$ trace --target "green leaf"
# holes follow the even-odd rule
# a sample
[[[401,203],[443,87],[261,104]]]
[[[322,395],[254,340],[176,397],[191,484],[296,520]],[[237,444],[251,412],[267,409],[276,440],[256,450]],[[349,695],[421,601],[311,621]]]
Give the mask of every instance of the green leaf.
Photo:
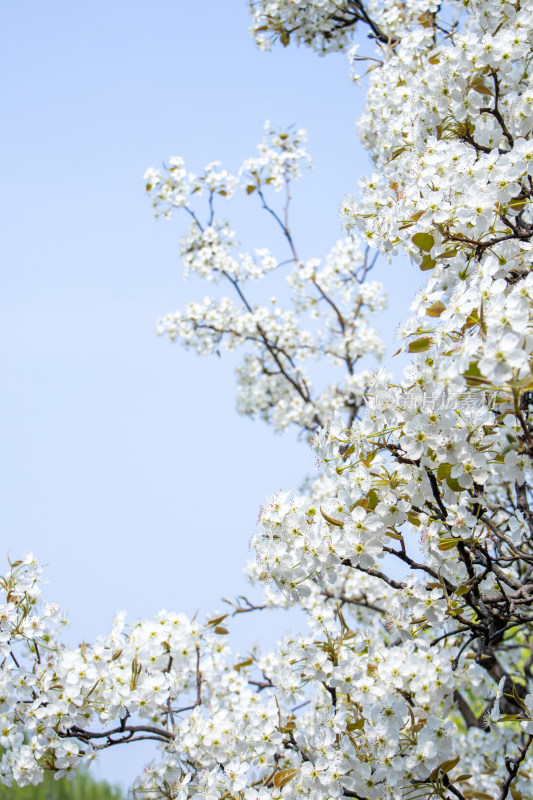
[[[436,265],[436,261],[427,253],[423,258],[419,266],[422,271],[427,271],[434,268]]]
[[[299,772],[299,768],[295,769],[290,769],[282,770],[275,775],[273,780],[275,788],[280,788],[284,786],[290,782]]]
[[[472,310],[472,311],[467,318],[464,328],[466,329],[473,327],[480,324],[479,312],[477,308]]]
[[[471,363],[465,373],[463,374],[466,380],[467,386],[471,387],[475,387],[484,384],[490,384],[490,381],[484,378],[481,373],[478,366],[478,362],[471,362]]]
[[[351,505],[350,510],[351,511],[352,511],[357,507],[361,507],[365,509],[365,510],[368,508],[369,502],[367,497],[365,497],[357,501]]]
[[[392,151],[392,157],[390,160],[392,161],[399,157],[402,153],[408,149],[405,145],[401,147],[397,148]]]
[[[233,668],[237,671],[239,671],[243,668],[249,666],[253,664],[253,659],[251,658],[246,660],[236,663]]]
[[[430,252],[435,243],[434,237],[428,233],[420,232],[413,235],[412,240],[413,244],[421,250],[428,252]]]
[[[228,629],[225,629],[227,628],[221,626],[217,626],[214,630],[215,633],[221,635],[225,635],[229,633]]]
[[[281,42],[284,47],[287,47],[290,43],[290,34],[286,32],[285,32],[281,34],[280,39]]]
[[[340,449],[341,454],[343,458],[347,458],[355,452],[355,446],[356,445],[352,444],[351,445],[347,447],[343,452],[341,447]]]
[[[452,465],[447,463],[441,463],[437,470],[437,478],[441,481],[448,477],[451,471]]]
[[[289,734],[292,731],[296,728],[296,726],[294,722],[288,722],[285,726],[279,729],[281,733]]]
[[[508,384],[513,388],[517,388],[523,392],[531,391],[533,382],[533,375],[530,373],[524,378],[519,381],[512,381]]]
[[[391,530],[387,530],[386,533],[387,536],[396,540],[404,541],[402,535],[398,533]]]
[[[525,207],[527,202],[526,198],[519,198],[521,197],[513,199],[509,204],[509,207],[516,211],[521,212]]]
[[[433,340],[429,337],[421,337],[421,338],[414,340],[410,342],[408,348],[408,352],[413,353],[419,353],[427,351],[431,346]]]
[[[446,551],[451,549],[457,546],[457,545],[460,540],[455,538],[445,538],[440,540],[438,545],[438,549],[442,551]]]
[[[439,766],[432,771],[430,775],[430,780],[435,780],[438,775],[439,771],[446,773],[453,769],[460,761],[460,756],[456,757],[456,758],[442,762]]]
[[[519,705],[526,713],[530,713],[528,708],[524,702],[519,696],[516,690],[516,685],[513,681],[512,690],[512,694],[515,701],[517,705]],[[524,688],[523,686],[522,684],[522,688]]]
[[[320,508],[321,514],[324,519],[330,524],[339,527],[343,528],[344,527],[344,523],[332,517],[325,513],[321,507]]]
[[[459,249],[452,249],[444,252],[434,257],[437,259],[442,259],[451,258],[457,255],[459,251],[457,250]]]
[[[351,732],[356,730],[360,730],[364,728],[365,720],[362,718],[355,722],[349,723],[347,726],[347,730]]]
[[[207,621],[209,622],[206,623],[210,626],[217,626],[227,618],[228,614],[225,614]]]
[[[454,492],[459,493],[464,491],[464,487],[462,487],[457,479],[453,478],[449,475],[446,479],[446,482],[449,488]]]
[[[471,81],[469,87],[478,93],[485,96],[492,96],[492,92],[490,88],[485,85],[481,76],[479,76],[472,81]]]
[[[426,309],[426,315],[432,317],[439,317],[446,309],[445,304],[441,301],[437,301],[430,306],[430,307]]]
[[[257,188],[257,186],[255,185],[249,184],[248,186],[247,184],[246,191],[248,195],[249,195],[254,192]]]
[[[367,509],[370,511],[374,511],[377,506],[379,501],[376,491],[372,488],[367,495],[368,500],[368,504]]]

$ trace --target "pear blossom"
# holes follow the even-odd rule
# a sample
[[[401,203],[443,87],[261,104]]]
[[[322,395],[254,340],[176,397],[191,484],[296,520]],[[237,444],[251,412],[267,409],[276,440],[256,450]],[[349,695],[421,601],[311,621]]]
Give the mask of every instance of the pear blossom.
[[[179,156],[144,175],[156,216],[188,218],[180,249],[185,272],[228,292],[189,303],[161,318],[157,332],[204,355],[240,349],[236,403],[241,414],[259,417],[279,431],[292,427],[313,444],[320,474],[297,491],[280,491],[261,508],[251,543],[255,559],[246,572],[260,599],[236,598],[202,620],[167,611],[135,623],[119,612],[108,634],[74,648],[63,643],[64,614],[41,596],[42,570],[32,553],[8,564],[0,581],[0,782],[24,786],[38,783],[46,770],[67,779],[104,749],[148,738],[157,742],[157,757],[133,780],[132,796],[149,800],[268,800],[356,798],[527,798],[533,779],[532,603],[533,315],[532,237],[533,1],[470,0],[459,8],[426,0],[388,3],[329,0],[250,0],[252,32],[261,49],[300,44],[319,52],[347,51],[350,69],[366,63],[365,107],[357,123],[374,168],[342,203],[343,235],[325,255],[305,254],[291,227],[292,187],[310,163],[304,129],[266,127],[258,152],[232,174],[216,161],[193,173]],[[394,381],[386,369],[361,367],[368,354],[378,363],[386,348],[369,321],[386,306],[382,283],[368,278],[375,262],[370,246],[384,257],[402,253],[420,266],[423,284],[399,330],[399,348],[411,361]],[[269,609],[300,608],[308,626],[285,635],[272,650],[231,651],[233,617]],[[280,236],[278,249],[243,250],[229,210],[238,192],[274,223]],[[262,280],[283,280],[282,298],[257,299]],[[371,44],[354,48],[354,32],[365,25]]]

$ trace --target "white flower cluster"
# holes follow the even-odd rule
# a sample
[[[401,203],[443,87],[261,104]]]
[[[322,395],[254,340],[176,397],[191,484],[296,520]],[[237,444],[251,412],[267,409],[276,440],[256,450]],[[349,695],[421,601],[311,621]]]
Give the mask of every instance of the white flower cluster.
[[[372,265],[352,235],[337,242],[325,260],[300,258],[289,224],[290,185],[307,161],[302,131],[268,132],[259,154],[233,176],[213,163],[197,178],[176,158],[163,173],[150,169],[145,178],[157,212],[169,217],[177,207],[193,219],[181,249],[187,271],[231,287],[232,298],[208,298],[162,320],[158,330],[204,354],[247,345],[238,373],[238,405],[242,413],[259,415],[281,430],[292,423],[314,438],[323,475],[298,495],[281,492],[262,509],[253,543],[258,563],[248,568],[249,578],[266,586],[261,607],[241,597],[228,614],[217,612],[203,624],[166,612],[128,628],[120,615],[108,636],[70,650],[60,643],[63,619],[56,608],[39,602],[39,568],[31,555],[12,565],[0,584],[4,596],[0,608],[0,780],[21,785],[38,782],[46,768],[63,777],[101,749],[146,738],[159,742],[159,758],[134,782],[134,795],[151,800],[332,800],[343,797],[371,800],[434,797],[450,800],[526,800],[531,797],[533,725],[533,474],[533,284],[531,264],[533,173],[533,0],[466,0],[455,19],[451,9],[426,0],[363,4],[362,0],[253,0],[253,26],[260,44],[294,39],[322,51],[346,48],[355,24],[366,24],[377,46],[360,133],[374,158],[375,174],[361,182],[362,198],[344,203],[347,225],[386,253],[403,248],[430,277],[402,329],[402,348],[414,358],[397,384],[382,369],[371,376],[357,365],[364,354],[381,355],[382,344],[366,318],[385,303],[381,284],[365,280]],[[232,656],[225,640],[232,615],[271,606],[301,606],[309,617],[309,635],[286,635],[275,652]],[[238,184],[264,208],[282,233],[288,257],[277,259],[266,249],[241,254],[232,226],[215,215],[215,200],[233,195]],[[289,264],[290,308],[252,302],[246,284]],[[314,393],[308,362],[341,366],[344,377]],[[285,189],[284,207],[273,206],[268,191]],[[205,220],[197,208],[196,197],[206,204]]]
[[[219,162],[212,162],[206,166],[203,174],[199,176],[187,172],[184,161],[181,157],[171,157],[165,174],[154,168],[149,168],[144,175],[147,191],[151,193],[155,214],[171,217],[173,208],[182,208],[187,205],[190,195],[202,196],[207,194],[211,197],[216,194],[223,197],[231,198],[235,191],[238,181],[237,177],[222,169],[221,171]]]
[[[165,175],[149,169],[145,177],[157,213],[169,217],[178,206],[192,217],[192,225],[180,242],[185,272],[216,283],[223,282],[230,287],[234,297],[205,298],[203,302],[191,302],[183,310],[166,315],[159,322],[157,331],[203,355],[244,346],[244,359],[237,369],[237,408],[242,415],[257,415],[281,431],[292,424],[310,434],[336,412],[348,411],[353,418],[362,404],[369,378],[368,372],[355,369],[365,355],[381,359],[385,349],[375,330],[368,323],[369,314],[385,307],[385,296],[380,282],[363,280],[371,267],[353,236],[338,241],[324,261],[317,259],[300,260],[288,222],[291,182],[300,177],[302,165],[311,164],[304,147],[305,131],[276,132],[267,124],[258,157],[246,160],[235,178],[211,164],[200,179],[188,173],[180,159],[173,159]],[[248,196],[257,197],[282,234],[288,257],[276,259],[267,248],[256,249],[253,254],[239,251],[237,237],[228,223],[215,217],[215,197],[230,197],[238,183]],[[273,299],[266,306],[253,303],[246,284],[263,278],[282,267],[293,266],[286,277],[291,291],[291,308],[281,308]],[[316,392],[313,388],[315,371],[305,363],[327,360],[345,375]],[[284,209],[278,210],[271,203],[269,191],[278,192],[285,187]],[[207,194],[207,219],[202,221],[195,198]]]
[[[273,781],[268,797],[335,797],[363,787],[367,798],[394,797],[406,780],[418,780],[453,756],[454,723],[441,721],[434,711],[451,709],[454,680],[447,651],[431,655],[410,641],[394,645],[394,659],[387,658],[391,643],[375,612],[391,598],[373,581],[363,587],[368,598],[369,626],[356,634],[331,600],[313,606],[313,631],[308,637],[286,637],[277,653],[262,655],[257,651],[233,662],[225,641],[224,614],[201,625],[181,615],[162,611],[155,619],[126,627],[123,613],[118,615],[110,635],[70,650],[59,643],[58,627],[62,621],[56,609],[39,603],[39,568],[30,553],[20,562],[14,562],[2,582],[5,599],[0,617],[3,655],[0,707],[2,755],[0,773],[3,783],[37,784],[46,768],[58,779],[94,757],[99,749],[146,738],[160,742],[160,759],[146,768],[133,785],[134,796],[156,798],[220,797],[245,791],[245,797],[254,800],[266,797],[266,791],[257,787]],[[480,668],[471,664],[456,676],[462,681],[484,682]]]
[[[287,46],[292,42],[309,46],[321,54],[346,50],[352,42],[354,27],[359,21],[370,25],[372,36],[387,42],[399,21],[417,5],[411,0],[397,5],[381,4],[375,0],[365,4],[358,2],[342,2],[342,0],[249,0],[252,21],[251,32],[260,48],[268,51],[274,42],[280,41],[283,46]]]
[[[531,642],[533,513],[530,509],[533,449],[532,380],[533,348],[532,215],[533,178],[532,105],[533,5],[526,3],[469,2],[455,21],[428,2],[389,5],[389,25],[380,10],[364,6],[387,38],[376,35],[378,63],[370,72],[367,104],[358,128],[377,165],[373,176],[360,180],[361,199],[346,200],[342,213],[349,228],[358,227],[369,242],[389,254],[401,248],[430,276],[402,330],[402,348],[415,359],[399,385],[391,385],[386,374],[377,373],[363,419],[334,418],[316,441],[329,484],[329,497],[278,495],[263,512],[255,543],[259,574],[269,577],[289,601],[316,611],[322,597],[336,597],[348,604],[386,609],[387,623],[398,642],[389,657],[395,664],[400,647],[409,646],[435,660],[440,649],[453,653],[444,670],[454,687],[455,712],[464,720],[468,745],[456,735],[457,753],[471,752],[458,778],[451,761],[433,773],[428,751],[420,754],[428,795],[501,798],[521,796],[520,779],[530,778],[527,757],[531,741],[531,672],[519,664]],[[296,38],[318,46],[325,31],[343,47],[346,29],[335,35],[339,14],[318,4],[280,2],[264,5],[264,37],[280,35],[273,5]],[[364,593],[357,573],[380,579],[391,592],[385,604]],[[501,687],[492,701],[479,682],[479,667]],[[403,581],[389,568],[393,558],[404,567]],[[376,780],[383,763],[376,759],[369,773]],[[384,781],[389,791],[397,784],[390,771]],[[337,3],[346,14],[361,4]],[[355,796],[373,797],[359,783]],[[443,721],[450,710],[441,704],[438,716]],[[466,700],[461,681],[470,682]]]
[[[262,186],[271,185],[275,191],[279,191],[287,186],[287,182],[301,177],[302,165],[311,168],[311,159],[305,148],[307,137],[306,131],[302,129],[285,131],[275,131],[267,120],[264,126],[265,137],[258,147],[259,155],[244,162],[240,170],[248,194]]]
[[[529,139],[533,118],[533,86],[528,68],[533,28],[533,4],[525,2],[516,9],[509,4],[471,3],[472,10],[462,32],[435,42],[434,27],[414,21],[381,68],[372,70],[366,108],[358,125],[362,140],[372,152],[378,168],[373,177],[361,179],[362,202],[347,202],[345,212],[377,245],[389,250],[401,244],[427,270],[439,263],[458,275],[465,269],[465,255],[473,257],[480,251],[494,251],[510,265],[530,250],[529,231],[530,176],[533,172],[533,144]],[[429,14],[432,8],[418,2],[417,14]],[[486,14],[492,14],[492,25],[487,29]]]

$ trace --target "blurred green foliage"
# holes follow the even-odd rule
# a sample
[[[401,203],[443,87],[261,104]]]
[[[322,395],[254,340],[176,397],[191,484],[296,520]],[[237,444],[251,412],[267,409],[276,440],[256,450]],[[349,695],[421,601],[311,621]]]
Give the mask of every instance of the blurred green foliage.
[[[0,786],[0,800],[125,800],[123,794],[118,788],[111,786],[105,782],[98,782],[85,773],[80,773],[71,782],[64,778],[56,782],[51,774],[47,773],[43,782],[36,786],[28,786],[24,788]]]

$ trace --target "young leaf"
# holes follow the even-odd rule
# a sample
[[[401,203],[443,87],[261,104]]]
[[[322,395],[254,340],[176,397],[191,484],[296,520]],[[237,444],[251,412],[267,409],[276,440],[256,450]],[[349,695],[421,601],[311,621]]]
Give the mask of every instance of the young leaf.
[[[413,235],[412,240],[413,244],[421,250],[428,252],[430,252],[435,243],[434,237],[430,233],[419,232]]]
[[[436,261],[429,254],[425,254],[419,266],[422,271],[427,271],[434,268],[436,265]]]
[[[439,550],[444,551],[449,550],[457,546],[457,545],[460,540],[455,538],[445,538],[440,540],[438,546]]]
[[[420,353],[426,351],[431,347],[432,341],[431,337],[421,337],[421,338],[414,340],[410,342],[408,348],[408,352],[413,353]]]
[[[332,517],[325,513],[321,507],[320,508],[321,514],[324,519],[330,524],[339,527],[343,528],[344,527],[344,523]]]
[[[290,769],[282,770],[275,775],[273,781],[275,787],[280,788],[284,786],[290,782],[299,772],[299,768],[295,769]]]
[[[436,301],[436,302],[426,309],[426,315],[432,317],[439,317],[446,309],[445,304],[440,301]]]

